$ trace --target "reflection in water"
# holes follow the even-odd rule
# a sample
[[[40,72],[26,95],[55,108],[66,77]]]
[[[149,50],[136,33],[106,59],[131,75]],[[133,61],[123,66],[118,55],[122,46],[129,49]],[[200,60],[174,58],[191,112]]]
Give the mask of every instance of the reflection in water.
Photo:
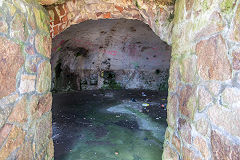
[[[144,91],[145,96],[141,96],[143,91],[135,90],[99,91],[87,91],[75,93],[54,94],[53,99],[53,136],[55,151],[55,160],[159,160],[161,159],[164,136],[165,130],[167,126],[166,121],[166,109],[161,105],[166,103],[166,94],[150,91]],[[151,104],[146,107],[141,106],[145,103]]]

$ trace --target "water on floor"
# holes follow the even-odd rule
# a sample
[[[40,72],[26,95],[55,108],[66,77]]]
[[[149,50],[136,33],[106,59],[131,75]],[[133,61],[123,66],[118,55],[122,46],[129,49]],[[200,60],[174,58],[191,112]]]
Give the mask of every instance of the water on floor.
[[[69,93],[53,94],[53,136],[55,151],[55,160],[161,160],[164,137],[165,130],[167,126],[166,119],[166,93],[161,93],[152,91],[134,90],[98,90],[96,91],[85,91],[74,93]]]

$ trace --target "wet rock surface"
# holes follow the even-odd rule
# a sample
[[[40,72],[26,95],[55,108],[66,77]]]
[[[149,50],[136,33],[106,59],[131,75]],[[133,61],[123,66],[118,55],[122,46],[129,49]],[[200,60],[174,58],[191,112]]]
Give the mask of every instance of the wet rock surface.
[[[88,159],[107,160],[116,159],[123,160],[142,159],[157,160],[161,159],[164,136],[165,130],[167,126],[166,119],[166,110],[165,106],[167,94],[158,92],[138,90],[96,90],[92,91],[84,91],[72,93],[63,93],[53,94],[53,136],[55,151],[55,160],[76,159],[86,160]],[[146,107],[142,106],[143,102],[150,105]]]

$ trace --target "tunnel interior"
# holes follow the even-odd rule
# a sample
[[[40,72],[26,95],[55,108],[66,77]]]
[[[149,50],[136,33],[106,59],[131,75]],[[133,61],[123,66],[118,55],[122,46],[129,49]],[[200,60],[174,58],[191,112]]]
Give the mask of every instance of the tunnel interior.
[[[52,44],[51,67],[52,67],[53,119],[53,136],[55,152],[55,159],[93,159],[104,160],[108,159],[141,160],[139,159],[157,160],[161,159],[165,130],[167,126],[166,117],[168,82],[171,53],[171,47],[164,42],[153,32],[149,26],[138,20],[116,19],[102,19],[100,20],[89,20],[72,26],[54,38]]]

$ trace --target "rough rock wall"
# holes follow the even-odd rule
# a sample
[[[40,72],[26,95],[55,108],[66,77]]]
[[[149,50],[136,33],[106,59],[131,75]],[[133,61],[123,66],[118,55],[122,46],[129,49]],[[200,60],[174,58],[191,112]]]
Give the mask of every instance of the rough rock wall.
[[[53,155],[53,143],[51,137],[51,95],[50,91],[51,81],[51,69],[49,61],[51,46],[51,40],[49,30],[49,20],[47,15],[44,10],[35,0],[31,1],[27,0],[1,0],[0,3],[0,51],[1,55],[0,68],[0,128],[0,159],[52,159]],[[132,7],[127,5],[131,2],[124,2],[124,7],[119,7],[113,4],[104,3],[103,5],[95,4],[79,5],[83,2],[75,1],[69,1],[59,6],[55,6],[50,13],[52,31],[55,30],[55,35],[61,32],[61,25],[66,25],[62,29],[68,27],[72,24],[81,22],[84,14],[86,19],[91,19],[93,11],[102,10],[104,13],[95,13],[93,16],[101,18],[109,18],[114,16],[107,10],[116,11],[120,14],[124,13],[126,15],[120,17],[133,17],[140,14],[134,14],[139,11],[135,7],[137,3]],[[161,24],[161,18],[167,20],[169,13],[165,9],[155,8],[151,4],[151,8],[148,12],[154,15],[152,9],[157,13],[162,13],[157,19],[151,18],[152,21],[156,21],[157,24]],[[171,25],[169,20],[164,26]],[[65,7],[66,10],[62,10],[61,7]],[[85,5],[86,9],[80,8]],[[142,14],[148,17],[147,13]],[[118,1],[119,5],[123,3]],[[110,6],[111,9],[106,9]],[[168,35],[166,38],[170,38]]]
[[[175,7],[174,25],[172,38],[173,48],[170,72],[168,108],[168,128],[166,132],[166,138],[163,159],[207,159],[239,159],[240,146],[239,137],[240,130],[239,119],[240,111],[239,107],[240,87],[239,63],[240,29],[240,9],[239,0],[212,0],[208,1],[190,0],[177,0]],[[51,40],[48,35],[48,21],[41,7],[31,1],[23,1],[1,0],[0,5],[0,39],[1,43],[0,80],[0,126],[0,159],[51,159],[53,155],[53,145],[51,139],[51,95],[49,91],[51,78],[49,61]],[[69,1],[57,7],[50,11],[52,19],[52,27],[55,32],[53,36],[72,24],[81,22],[85,18],[93,16],[93,19],[98,17],[109,18],[114,16],[117,11],[122,19],[127,16],[132,17],[139,11],[143,18],[160,37],[169,43],[171,32],[162,28],[167,28],[171,30],[169,25],[161,25],[161,16],[165,14],[162,19],[172,18],[164,7],[157,7],[151,3],[145,6],[140,0],[134,5],[128,1],[124,3],[120,2],[102,5],[88,3],[81,5],[81,1]],[[104,12],[92,11],[96,8]],[[61,6],[67,9],[62,11]],[[130,6],[138,6],[139,10],[134,7]],[[79,6],[87,6],[85,9]],[[106,10],[110,7],[111,12]]]
[[[215,0],[206,1],[192,0],[177,0],[175,5],[174,24],[172,42],[172,55],[170,67],[169,92],[168,103],[168,126],[165,137],[165,145],[163,159],[182,159],[186,160],[201,159],[228,159],[235,160],[240,159],[240,85],[240,22],[240,7],[239,0],[225,0],[221,1]]]
[[[82,90],[86,89],[115,88],[136,89],[167,90],[168,88],[169,66],[171,54],[171,47],[164,42],[156,35],[154,33],[149,26],[140,21],[123,19],[113,19],[109,20],[91,20],[83,22],[77,25],[72,26],[54,38],[51,58],[53,86],[54,91]]]
[[[120,18],[132,19],[136,19],[140,20],[149,25],[152,29],[161,39],[165,41],[169,44],[171,44],[171,36],[173,12],[174,4],[171,0],[156,1],[148,0],[150,1],[140,0],[93,0],[70,0],[58,5],[51,5],[46,7],[50,15],[51,36],[54,37],[73,24],[77,24],[86,20],[93,19],[93,20],[100,19],[107,19],[111,18],[115,19]]]
[[[49,64],[51,38],[49,32],[49,19],[43,7],[34,1],[28,2],[21,0],[1,0],[0,3],[0,160],[11,159],[19,159],[23,160],[40,159],[52,159],[53,155],[53,142],[51,138],[52,133],[51,126],[51,101],[52,97],[50,91],[51,73],[50,62]]]

